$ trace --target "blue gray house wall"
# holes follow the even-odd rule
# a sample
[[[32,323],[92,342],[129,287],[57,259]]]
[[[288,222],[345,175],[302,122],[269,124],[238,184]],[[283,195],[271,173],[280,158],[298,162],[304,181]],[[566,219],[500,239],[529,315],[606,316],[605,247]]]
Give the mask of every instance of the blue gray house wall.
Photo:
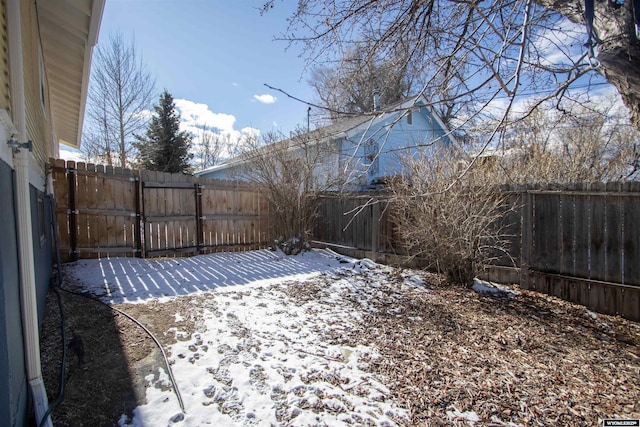
[[[336,155],[326,155],[325,164],[330,170],[320,170],[317,176],[328,175],[342,179],[343,187],[354,190],[368,189],[389,177],[401,174],[403,166],[401,158],[408,155],[412,156],[420,152],[421,157],[429,157],[434,147],[447,147],[453,140],[433,111],[420,100],[415,104],[411,101],[405,103],[407,109],[399,109],[377,116],[365,117],[357,123],[349,122],[340,123],[324,128],[331,139],[326,153],[336,153]],[[243,179],[238,173],[238,163],[220,165],[198,173],[200,177],[218,179]]]
[[[366,186],[377,182],[384,178],[397,175],[402,173],[401,157],[415,154],[419,151],[428,152],[437,146],[447,146],[450,142],[446,131],[431,115],[426,106],[412,111],[410,120],[405,114],[403,117],[391,116],[372,125],[365,131],[361,131],[341,140],[340,147],[342,152],[340,166],[344,169],[346,163],[352,163],[351,167],[357,170],[367,171],[355,185]],[[370,160],[369,155],[375,157]]]
[[[14,180],[12,168],[4,162],[0,160],[0,219],[0,290],[0,421],[3,425],[12,426],[21,426],[25,424],[27,401],[27,383],[24,360],[24,352],[20,303],[18,251],[14,205]]]
[[[40,190],[31,185],[30,188],[30,194],[32,218],[33,241],[35,268],[35,276],[39,326],[42,327],[43,316],[46,298],[50,283],[53,259],[52,252],[51,208],[49,197]]]
[[[0,159],[0,426],[26,426],[28,393],[22,325],[20,293],[20,279],[14,193],[14,174],[12,168]],[[51,211],[48,199],[43,192],[30,185],[30,200],[32,216],[33,242],[35,265],[35,278],[37,291],[38,321],[42,325],[45,301],[49,286],[52,268],[52,234],[50,225]]]

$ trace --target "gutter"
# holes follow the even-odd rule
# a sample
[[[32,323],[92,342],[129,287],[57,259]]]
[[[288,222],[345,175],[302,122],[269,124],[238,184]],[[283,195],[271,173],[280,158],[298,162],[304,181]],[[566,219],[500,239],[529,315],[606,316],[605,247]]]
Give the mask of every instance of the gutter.
[[[33,235],[31,217],[29,178],[29,150],[24,147],[12,147],[14,152],[14,166],[16,178],[15,188],[16,200],[16,220],[18,227],[18,234],[21,307],[23,335],[27,378],[32,397],[37,425],[53,426],[49,416],[43,424],[41,424],[49,406],[41,369],[38,326],[33,246]],[[27,141],[25,96],[24,89],[24,70],[22,50],[20,0],[7,0],[7,20],[9,48],[9,59],[11,72],[10,83],[13,119],[17,132],[10,140],[20,145]]]

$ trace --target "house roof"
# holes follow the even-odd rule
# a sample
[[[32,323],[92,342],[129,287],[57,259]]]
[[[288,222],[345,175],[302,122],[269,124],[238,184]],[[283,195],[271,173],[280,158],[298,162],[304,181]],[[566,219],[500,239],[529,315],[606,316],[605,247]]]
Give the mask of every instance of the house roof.
[[[314,143],[318,144],[340,138],[346,138],[379,122],[386,119],[391,115],[405,112],[408,109],[414,107],[423,107],[428,105],[426,98],[422,95],[416,95],[387,106],[380,110],[358,115],[349,116],[336,120],[330,125],[315,129],[307,134]],[[214,166],[195,173],[200,175],[226,169],[242,163],[248,160],[241,155]],[[445,132],[447,132],[447,128],[434,110],[429,107],[429,110],[432,116]],[[273,144],[279,144],[286,145],[291,139],[286,139]],[[450,134],[449,138],[454,138]]]
[[[89,80],[92,51],[96,43],[103,12],[105,0],[37,0],[37,6],[43,53],[43,59],[47,77],[54,131],[60,143],[76,148],[80,146],[81,135]]]

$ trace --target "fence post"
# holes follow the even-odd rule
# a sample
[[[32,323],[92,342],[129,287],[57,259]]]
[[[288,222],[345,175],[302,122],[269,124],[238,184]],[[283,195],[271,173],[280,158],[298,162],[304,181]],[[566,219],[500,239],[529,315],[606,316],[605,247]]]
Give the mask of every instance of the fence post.
[[[202,203],[202,185],[199,183],[194,183],[195,196],[196,220],[196,244],[198,253],[203,253],[203,226]]]
[[[374,262],[377,262],[378,243],[379,239],[380,217],[380,212],[379,201],[375,201],[372,206],[372,225],[371,229],[372,235],[372,245],[371,243],[372,257]]]
[[[529,191],[529,186],[525,186],[522,190],[521,223],[521,254],[520,277],[520,285],[526,289],[527,289],[531,286],[530,281],[529,269],[531,264],[531,259],[532,229],[532,214],[533,204],[532,195]]]
[[[144,181],[145,177],[142,171],[138,171],[139,177],[140,201],[140,225],[142,229],[141,238],[141,250],[142,258],[147,258],[147,242],[150,240],[147,237],[145,202],[144,195],[145,183]]]
[[[142,195],[141,182],[140,172],[136,170],[133,175],[135,186],[135,207],[136,211],[135,230],[135,234],[137,254],[136,256],[141,258],[145,258],[145,254],[143,250],[143,245],[142,241],[143,235],[142,224],[141,220],[142,216],[142,208],[141,199]]]
[[[69,193],[68,202],[69,240],[71,262],[77,260],[77,233],[76,200],[75,201],[76,192],[77,172],[75,168],[75,162],[71,161],[67,161],[66,173]]]

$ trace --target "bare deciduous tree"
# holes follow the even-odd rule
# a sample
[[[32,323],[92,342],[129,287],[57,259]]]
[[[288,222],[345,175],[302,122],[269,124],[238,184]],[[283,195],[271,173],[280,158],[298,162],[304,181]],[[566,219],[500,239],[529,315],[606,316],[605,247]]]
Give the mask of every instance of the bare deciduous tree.
[[[373,94],[378,93],[380,105],[389,105],[401,100],[409,95],[409,91],[412,87],[412,76],[407,67],[407,63],[403,59],[381,60],[377,58],[367,58],[367,54],[361,47],[347,52],[338,62],[335,66],[318,66],[313,68],[309,83],[315,90],[322,103],[330,114],[332,119],[339,117],[344,113],[365,113],[374,110]]]
[[[468,109],[466,116],[476,115],[502,100],[500,124],[505,124],[515,101],[523,96],[537,96],[539,103],[551,98],[558,103],[574,94],[570,89],[589,85],[592,79],[602,75],[617,88],[630,112],[633,124],[640,129],[640,44],[636,37],[632,2],[601,2],[573,0],[527,0],[482,2],[450,0],[439,1],[431,0],[299,0],[296,12],[289,18],[289,28],[280,38],[303,44],[310,63],[334,60],[356,45],[367,51],[363,60],[396,56],[397,52],[406,52],[407,62],[421,68],[425,84],[423,89],[435,103],[450,105],[454,101]],[[584,5],[594,7],[594,20],[588,19],[585,27]],[[264,11],[274,7],[276,0],[269,0],[264,3]],[[584,47],[585,42],[595,48]],[[491,136],[500,135],[496,130]]]
[[[222,153],[223,145],[225,145],[225,140],[222,135],[212,132],[206,123],[196,126],[200,129],[200,133],[198,136],[198,141],[196,145],[197,156],[199,160],[199,168],[204,169],[216,165]]]
[[[106,45],[99,45],[95,54],[88,97],[86,130],[83,147],[84,154],[101,160],[110,165],[115,164],[122,167],[130,166],[133,148],[134,134],[143,130],[149,118],[147,113],[155,96],[155,82],[138,59],[134,45],[126,45],[121,33],[113,33]]]

